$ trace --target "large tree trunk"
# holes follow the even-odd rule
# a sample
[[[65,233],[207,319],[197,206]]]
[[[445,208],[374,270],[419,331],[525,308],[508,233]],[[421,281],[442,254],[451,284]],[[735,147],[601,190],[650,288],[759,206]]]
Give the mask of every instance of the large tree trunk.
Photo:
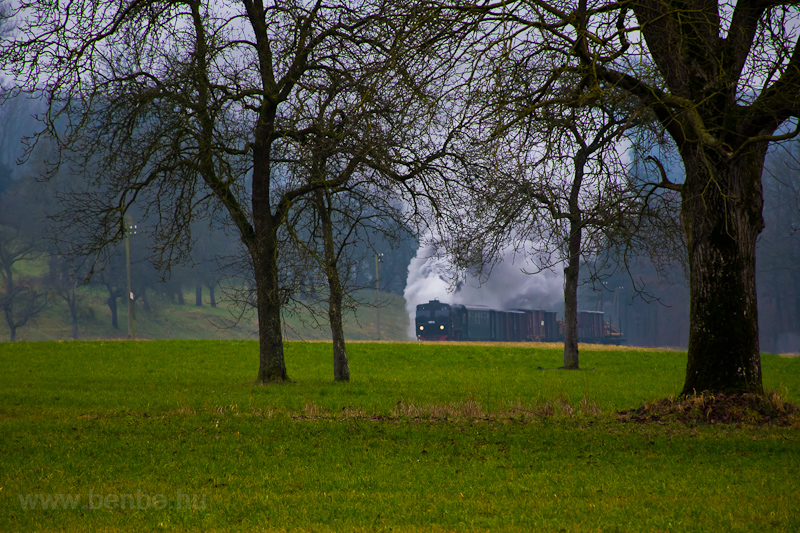
[[[272,117],[262,123],[256,136],[258,140],[253,150],[254,158],[253,164],[252,209],[254,241],[248,246],[253,260],[256,289],[256,305],[258,312],[259,340],[259,366],[257,381],[263,384],[289,382],[285,365],[282,334],[281,305],[278,263],[279,251],[277,233],[281,218],[273,216],[270,200],[270,147],[266,140],[268,136],[264,131],[272,131]]]
[[[256,292],[256,303],[258,314],[259,338],[259,367],[257,381],[262,384],[281,383],[289,380],[285,367],[281,323],[281,304],[279,294],[277,256],[272,246],[272,250],[266,247],[256,260],[255,270]],[[273,235],[272,242],[276,240]]]
[[[579,356],[577,322],[577,292],[579,275],[580,261],[581,228],[579,223],[571,222],[568,249],[569,255],[564,273],[564,299],[565,303],[564,318],[564,369],[579,369]]]
[[[329,286],[329,318],[332,336],[334,363],[334,380],[345,382],[350,380],[350,373],[343,330],[342,306],[343,294],[343,289],[338,269],[333,236],[333,227],[329,209],[325,199],[325,195],[322,190],[316,190],[315,195],[316,205],[320,218],[323,236],[325,271]]]
[[[690,325],[687,374],[682,394],[687,395],[706,391],[763,393],[759,343],[755,267],[755,247],[757,238],[763,227],[761,176],[766,144],[728,162],[715,152],[692,145],[683,147],[682,154],[687,176],[682,195],[682,221],[687,239],[690,267]]]

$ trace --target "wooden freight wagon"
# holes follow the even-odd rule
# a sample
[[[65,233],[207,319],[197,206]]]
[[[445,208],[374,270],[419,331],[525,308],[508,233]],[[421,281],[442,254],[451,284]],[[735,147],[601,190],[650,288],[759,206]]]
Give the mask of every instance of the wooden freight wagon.
[[[543,310],[517,309],[525,315],[521,319],[520,333],[522,341],[549,342],[554,342],[559,340],[559,332],[558,323],[556,319],[557,313]]]
[[[577,318],[578,339],[582,342],[591,343],[601,343],[604,335],[604,313],[601,311],[578,311]]]

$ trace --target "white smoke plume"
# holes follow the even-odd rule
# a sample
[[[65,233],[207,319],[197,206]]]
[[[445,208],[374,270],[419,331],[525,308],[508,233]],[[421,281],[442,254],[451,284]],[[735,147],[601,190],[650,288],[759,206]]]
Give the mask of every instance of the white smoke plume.
[[[553,271],[547,270],[534,274],[527,274],[522,271],[527,265],[527,270],[533,270],[530,262],[526,265],[517,254],[516,259],[510,248],[504,255],[504,260],[494,267],[488,279],[482,283],[473,277],[469,277],[454,290],[450,291],[450,282],[452,278],[452,268],[445,260],[435,257],[435,251],[430,245],[421,245],[416,255],[409,264],[408,277],[405,292],[406,308],[410,318],[409,337],[415,338],[414,321],[417,305],[435,299],[452,304],[484,305],[497,309],[528,308],[554,311],[563,309],[563,273],[559,270]]]

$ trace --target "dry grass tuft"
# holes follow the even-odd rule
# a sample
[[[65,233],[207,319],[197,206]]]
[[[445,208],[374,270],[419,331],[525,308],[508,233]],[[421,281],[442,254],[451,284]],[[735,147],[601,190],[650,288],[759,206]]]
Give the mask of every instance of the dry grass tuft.
[[[197,410],[187,406],[185,406],[178,409],[170,411],[166,414],[183,415],[195,415],[197,414]]]
[[[311,419],[315,419],[320,418],[323,413],[323,409],[319,406],[315,404],[311,403],[306,403],[303,409],[304,417]]]
[[[618,418],[624,421],[631,421],[641,423],[662,423],[676,421],[688,424],[732,424],[750,426],[762,426],[767,425],[800,427],[800,407],[783,399],[786,395],[785,391],[772,391],[764,395],[748,394],[703,393],[684,398],[665,398],[646,403],[639,408],[618,412]]]
[[[577,415],[598,415],[602,412],[597,405],[584,396],[578,404],[572,405],[566,398],[561,397],[536,405],[526,405],[518,400],[507,405],[503,405],[496,411],[488,411],[478,402],[470,398],[463,401],[440,405],[430,404],[421,406],[400,402],[392,409],[391,418],[409,418],[417,420],[425,419],[436,420],[512,420],[522,421],[556,417],[569,417]]]

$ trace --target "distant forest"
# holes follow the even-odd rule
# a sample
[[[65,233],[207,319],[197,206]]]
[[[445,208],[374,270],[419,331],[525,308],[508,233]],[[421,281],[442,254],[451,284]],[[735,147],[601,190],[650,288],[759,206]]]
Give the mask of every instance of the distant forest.
[[[22,97],[6,101],[0,108],[0,268],[0,302],[4,311],[2,325],[13,339],[18,328],[36,327],[37,317],[46,311],[63,313],[64,319],[73,323],[73,337],[78,338],[78,324],[88,310],[83,303],[88,292],[101,293],[110,312],[111,326],[124,337],[127,327],[119,317],[127,304],[126,242],[122,239],[99,256],[80,256],[74,233],[58,216],[72,191],[81,189],[81,175],[71,174],[68,162],[63,162],[55,179],[45,183],[37,180],[54,160],[56,151],[38,145],[27,160],[18,164],[25,147],[22,138],[37,129],[37,102]],[[142,211],[132,215],[125,223],[131,226],[128,243],[131,269],[131,289],[136,313],[149,313],[153,299],[184,305],[216,307],[221,300],[236,315],[249,305],[252,297],[249,266],[243,258],[241,244],[233,232],[212,215],[191,225],[192,247],[167,269],[165,260],[153,246],[152,232],[157,220]],[[417,248],[417,239],[408,228],[398,228],[396,239],[389,243],[382,234],[367,234],[350,248],[346,277],[352,296],[350,306],[375,305],[376,274],[380,293],[403,295],[409,262]],[[320,299],[324,296],[315,290],[325,284],[304,264],[286,264],[284,290],[294,305],[287,306],[289,313],[306,315],[306,321],[321,317]],[[205,321],[198,321],[197,329],[209,327]]]

